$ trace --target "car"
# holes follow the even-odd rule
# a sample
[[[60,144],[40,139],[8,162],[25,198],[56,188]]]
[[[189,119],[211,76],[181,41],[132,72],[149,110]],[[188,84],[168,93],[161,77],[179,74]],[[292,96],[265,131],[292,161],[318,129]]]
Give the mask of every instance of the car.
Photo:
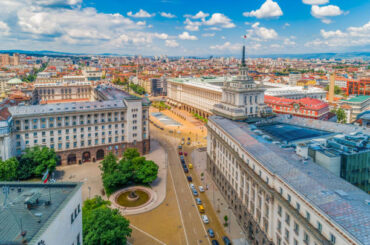
[[[188,141],[192,140],[190,139],[192,138],[188,137]]]
[[[184,162],[184,164],[182,164],[182,166],[184,169],[188,167],[187,166]]]
[[[223,240],[225,245],[231,245],[231,243],[230,239],[226,236],[222,237]]]
[[[189,172],[188,168],[184,168],[184,172],[187,173]]]
[[[207,224],[209,223],[209,219],[208,219],[207,215],[203,215],[201,216],[204,223]]]
[[[187,156],[187,152],[182,153],[185,155],[183,156]]]
[[[195,189],[195,185],[191,183],[189,185],[191,189]]]
[[[219,245],[218,241],[216,240],[212,240],[211,244],[212,242],[212,245]]]
[[[196,189],[192,189],[193,194],[194,196],[198,196],[198,193]]]
[[[182,148],[181,144],[180,146],[179,144],[178,149],[180,149],[181,151]]]
[[[184,145],[186,143],[183,141],[182,140],[181,145]]]
[[[177,154],[182,155],[183,155],[183,152],[181,151]]]
[[[203,186],[199,186],[199,190],[200,192],[204,192],[204,190]]]
[[[208,235],[212,238],[215,237],[215,233],[214,233],[213,229],[209,228],[207,231]]]
[[[182,164],[185,164],[185,160],[184,159],[180,159]]]
[[[182,140],[183,141],[186,139],[183,137]]]
[[[197,205],[201,205],[202,203],[201,199],[199,198],[195,198],[196,203]],[[193,186],[194,186],[194,185],[193,184]]]
[[[180,155],[180,159],[183,160],[184,160],[184,156],[182,155]]]
[[[188,182],[192,182],[192,177],[191,176],[187,176],[187,178]]]
[[[192,143],[189,141],[188,140],[187,145],[190,145]]]

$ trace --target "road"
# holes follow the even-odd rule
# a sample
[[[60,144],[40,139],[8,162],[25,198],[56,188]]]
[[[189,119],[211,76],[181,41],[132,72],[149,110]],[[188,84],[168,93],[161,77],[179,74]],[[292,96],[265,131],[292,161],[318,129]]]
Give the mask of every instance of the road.
[[[198,188],[201,182],[193,171],[196,170],[189,170],[189,174],[185,175],[182,167],[180,161],[177,148],[180,140],[166,135],[158,129],[153,129],[151,132],[151,137],[159,141],[168,153],[168,158],[170,177],[167,184],[173,184],[174,186],[176,196],[186,239],[185,243],[188,245],[203,244],[210,244],[210,239],[206,233],[206,229],[211,228],[215,231],[216,237],[211,239],[217,239],[221,245],[222,241],[221,237],[225,235],[223,228],[218,220],[215,212],[212,207],[210,202],[204,193],[200,193]],[[210,222],[209,224],[204,224],[202,220],[196,204],[195,199],[190,189],[186,176],[192,176],[193,180],[193,184],[197,186],[199,195],[204,205],[206,213]],[[187,166],[190,161],[190,153],[193,147],[184,146],[184,151],[188,152],[186,159]]]

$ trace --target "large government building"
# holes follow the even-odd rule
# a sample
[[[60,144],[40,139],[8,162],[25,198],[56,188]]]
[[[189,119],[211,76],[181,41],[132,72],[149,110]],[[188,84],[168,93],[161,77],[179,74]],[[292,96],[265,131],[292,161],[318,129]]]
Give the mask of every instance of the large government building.
[[[150,151],[150,143],[148,117],[149,113],[149,102],[145,99],[133,96],[115,88],[107,86],[99,87],[95,89],[94,97],[97,101],[48,104],[25,106],[20,105],[3,108],[1,120],[2,129],[0,136],[0,152],[2,160],[14,156],[18,156],[27,148],[35,146],[46,146],[55,149],[61,160],[61,164],[72,164],[100,160],[110,151],[118,156],[122,154],[127,147],[137,147],[142,154]]]
[[[208,130],[207,143],[207,169],[231,208],[251,244],[305,245],[334,244],[340,245],[357,244],[370,244],[370,195],[341,178],[325,165],[316,163],[307,142],[323,146],[318,151],[346,149],[346,154],[356,155],[359,149],[369,152],[369,130],[358,126],[344,125],[285,115],[274,117],[268,117],[268,113],[252,113],[249,109],[257,107],[257,111],[268,111],[257,99],[263,92],[249,78],[242,75],[245,70],[242,65],[240,77],[223,87],[223,93],[223,106],[216,105],[213,111],[215,115],[210,117],[207,126]],[[370,167],[369,155],[362,155],[359,172],[368,174]],[[250,101],[250,94],[255,94]],[[254,96],[258,96],[254,104]]]

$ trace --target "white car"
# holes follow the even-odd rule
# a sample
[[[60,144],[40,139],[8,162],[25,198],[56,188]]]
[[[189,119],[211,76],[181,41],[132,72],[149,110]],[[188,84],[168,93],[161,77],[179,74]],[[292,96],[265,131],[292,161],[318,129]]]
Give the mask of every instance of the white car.
[[[190,183],[190,185],[189,185],[191,189],[195,189],[195,188],[194,184]]]
[[[205,224],[208,224],[209,223],[209,219],[208,219],[207,215],[202,215],[202,219]]]
[[[200,192],[204,192],[204,190],[203,186],[199,186],[199,190]]]

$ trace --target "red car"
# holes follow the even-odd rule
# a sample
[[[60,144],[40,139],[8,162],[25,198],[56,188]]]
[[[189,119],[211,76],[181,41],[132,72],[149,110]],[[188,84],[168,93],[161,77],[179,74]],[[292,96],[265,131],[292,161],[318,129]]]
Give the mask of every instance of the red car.
[[[179,154],[180,155],[182,155],[184,153],[180,151]]]
[[[182,153],[185,155],[183,156],[187,156],[187,152]]]

